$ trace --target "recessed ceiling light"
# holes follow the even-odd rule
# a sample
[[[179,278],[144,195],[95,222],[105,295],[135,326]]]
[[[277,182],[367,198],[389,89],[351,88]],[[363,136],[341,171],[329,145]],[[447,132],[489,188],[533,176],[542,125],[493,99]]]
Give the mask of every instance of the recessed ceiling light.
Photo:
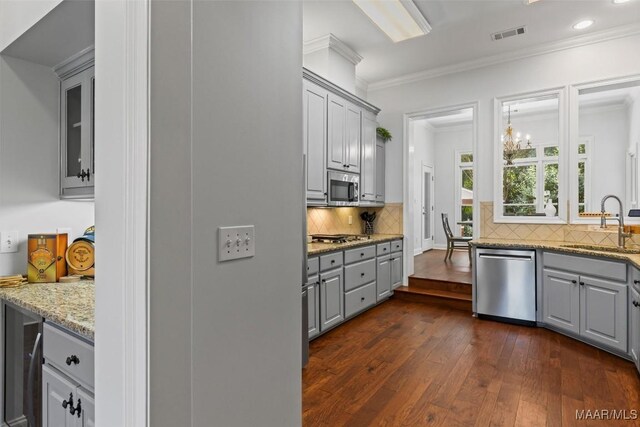
[[[586,20],[584,20],[577,23],[573,25],[573,29],[580,30],[585,29],[589,27],[594,24],[594,21],[590,19]]]
[[[408,39],[428,34],[432,28],[412,0],[352,0],[393,42],[399,42]]]
[[[621,4],[629,2],[629,0],[613,0],[611,1],[615,4]]]

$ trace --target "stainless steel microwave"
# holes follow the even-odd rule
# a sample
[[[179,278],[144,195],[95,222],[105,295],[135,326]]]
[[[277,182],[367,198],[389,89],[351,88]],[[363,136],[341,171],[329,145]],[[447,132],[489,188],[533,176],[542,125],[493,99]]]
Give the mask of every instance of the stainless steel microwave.
[[[358,206],[359,202],[359,174],[334,171],[328,171],[328,206]]]

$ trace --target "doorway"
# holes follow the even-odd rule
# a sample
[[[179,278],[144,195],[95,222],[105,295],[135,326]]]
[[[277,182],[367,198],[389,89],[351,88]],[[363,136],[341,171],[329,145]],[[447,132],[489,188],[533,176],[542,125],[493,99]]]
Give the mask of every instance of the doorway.
[[[422,240],[422,252],[433,249],[434,241],[434,227],[435,223],[434,214],[434,193],[435,179],[433,171],[433,167],[427,165],[423,162],[422,167],[422,201],[421,205],[422,211],[422,228],[421,232]]]
[[[477,141],[477,103],[419,111],[405,115],[404,164],[406,173],[404,177],[405,187],[404,199],[406,220],[406,253],[413,253],[414,257],[407,257],[405,270],[410,277],[418,268],[419,259],[413,258],[426,252],[446,248],[447,238],[440,221],[441,214],[446,213],[456,236],[472,236],[477,238],[479,234],[476,226],[478,209],[478,200],[474,184],[478,175],[477,164],[474,160]]]

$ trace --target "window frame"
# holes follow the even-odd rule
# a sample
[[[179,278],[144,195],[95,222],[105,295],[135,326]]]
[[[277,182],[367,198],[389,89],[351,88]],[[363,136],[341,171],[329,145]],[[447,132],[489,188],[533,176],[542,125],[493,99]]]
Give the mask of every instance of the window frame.
[[[494,223],[561,224],[567,224],[567,207],[568,191],[570,184],[568,180],[567,167],[568,158],[567,154],[568,140],[568,115],[566,87],[561,87],[494,98]],[[538,145],[534,147],[553,146],[558,146],[559,150],[558,163],[558,211],[556,217],[536,216],[504,216],[503,191],[503,171],[504,167],[503,152],[503,143],[500,138],[504,131],[502,105],[506,102],[549,96],[555,96],[558,100],[558,143],[547,143]],[[538,174],[537,183],[540,182],[539,176],[544,176],[544,157],[541,162],[536,164]],[[540,181],[544,187],[544,178]],[[536,193],[543,190],[536,188]],[[536,150],[536,161],[539,157]]]
[[[462,206],[471,206],[472,208],[473,221],[472,230],[475,230],[477,221],[476,212],[474,208],[475,202],[477,195],[477,184],[475,180],[475,173],[474,169],[475,165],[475,156],[473,150],[454,150],[455,160],[455,199],[454,203],[455,207],[455,227],[457,230],[457,222],[461,221],[462,218],[461,211]],[[473,186],[473,192],[474,200],[471,205],[462,205],[461,201],[462,193],[461,195],[462,181],[461,174],[463,170],[472,170]],[[467,154],[473,155],[473,161],[469,162],[461,162],[461,156]]]

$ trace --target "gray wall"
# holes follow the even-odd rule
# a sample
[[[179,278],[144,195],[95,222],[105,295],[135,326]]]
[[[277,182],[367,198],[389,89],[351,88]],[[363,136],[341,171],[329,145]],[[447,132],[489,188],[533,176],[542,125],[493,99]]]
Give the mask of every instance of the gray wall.
[[[151,9],[151,43],[150,272],[150,400],[151,426],[293,426],[301,424],[300,301],[303,214],[301,120],[302,13],[299,2],[249,2],[217,1],[177,2],[153,1]],[[217,228],[221,226],[254,224],[256,228],[256,256],[250,259],[217,263]]]

